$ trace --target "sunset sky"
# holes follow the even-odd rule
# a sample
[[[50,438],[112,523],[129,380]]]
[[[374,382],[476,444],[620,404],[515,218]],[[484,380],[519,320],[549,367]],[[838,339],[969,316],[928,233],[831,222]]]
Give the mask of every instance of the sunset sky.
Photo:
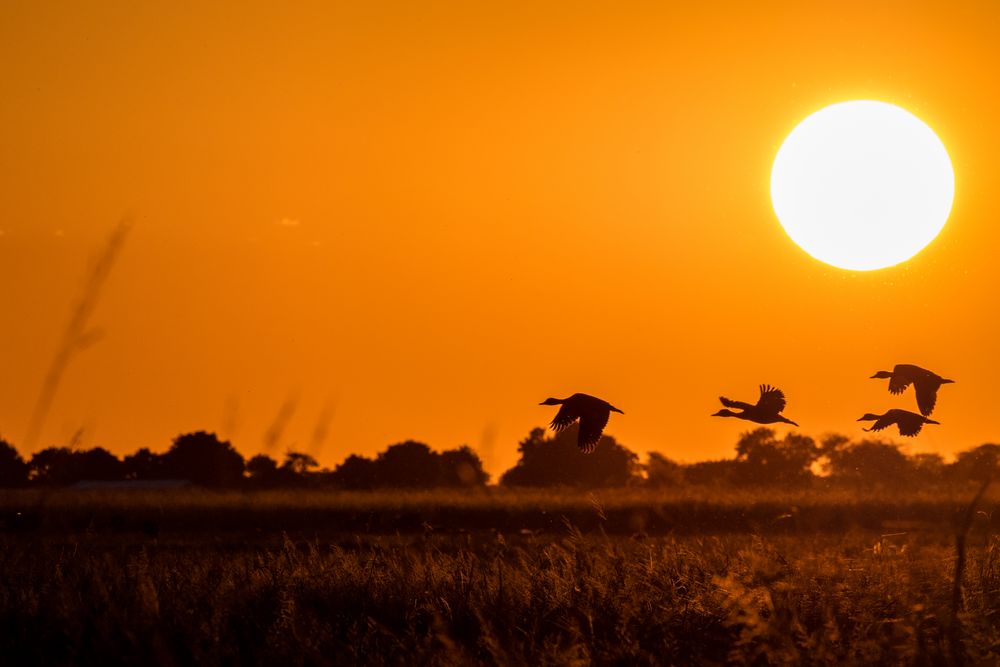
[[[538,402],[580,391],[606,398],[627,413],[613,416],[607,432],[638,453],[657,451],[684,462],[729,456],[746,422],[712,417],[720,396],[756,400],[758,383],[775,384],[789,396],[785,413],[813,437],[834,431],[860,437],[862,413],[916,405],[912,392],[893,398],[872,373],[914,362],[957,380],[941,390],[934,425],[906,442],[909,452],[953,452],[1000,439],[997,408],[1000,260],[1000,126],[1000,7],[994,3],[718,3],[682,8],[666,3],[355,2],[269,3],[77,3],[6,0],[0,7],[0,434],[22,450],[32,408],[91,263],[120,219],[135,221],[90,324],[103,335],[71,360],[36,448],[67,443],[83,427],[82,443],[123,454],[144,446],[161,451],[181,432],[203,429],[228,437],[243,454],[310,451],[326,466],[412,438],[440,449],[470,444],[496,475],[515,463],[517,442],[556,412]],[[900,104],[932,127],[949,151],[955,172],[955,203],[947,226],[922,253],[897,267],[863,273],[835,269],[812,258],[790,241],[773,213],[768,186],[773,159],[784,138],[806,116],[827,105],[857,98]],[[264,443],[284,404],[295,408],[275,445]],[[324,413],[331,415],[325,437],[313,434]]]

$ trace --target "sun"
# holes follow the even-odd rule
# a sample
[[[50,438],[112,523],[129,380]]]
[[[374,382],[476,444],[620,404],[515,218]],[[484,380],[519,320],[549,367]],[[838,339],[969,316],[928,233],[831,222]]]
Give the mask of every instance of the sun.
[[[788,235],[812,257],[838,268],[863,271],[885,268],[910,259],[934,239],[947,221],[954,197],[954,173],[948,153],[934,131],[914,115],[898,106],[878,101],[850,101],[828,106],[807,117],[788,136],[775,157],[771,177],[771,195],[775,213]]]

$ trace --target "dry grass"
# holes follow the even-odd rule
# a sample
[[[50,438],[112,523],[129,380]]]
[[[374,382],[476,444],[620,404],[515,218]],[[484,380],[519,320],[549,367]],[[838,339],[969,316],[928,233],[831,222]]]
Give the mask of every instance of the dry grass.
[[[0,655],[24,657],[18,664],[543,664],[994,664],[1000,657],[1000,542],[990,534],[989,501],[969,533],[960,635],[956,644],[948,639],[955,554],[953,525],[934,520],[867,522],[829,529],[715,531],[707,522],[702,532],[615,535],[616,512],[630,511],[648,495],[633,493],[587,495],[525,494],[443,495],[275,494],[76,495],[64,492],[47,496],[16,494],[0,498],[7,512],[29,500],[53,515],[74,510],[94,520],[76,529],[50,530],[49,518],[0,538]],[[314,519],[335,510],[420,513],[448,506],[560,515],[556,525],[544,532],[483,529],[466,533],[427,523],[408,535],[322,531],[283,535],[274,522],[293,508]],[[103,525],[97,517],[153,511],[187,517],[186,531],[159,530],[150,534]],[[259,530],[219,531],[214,523],[232,509],[257,518]],[[785,496],[769,498],[775,506],[795,501],[799,516],[821,506]],[[568,516],[580,511],[595,517],[594,529],[583,529]],[[957,497],[937,499],[942,516],[962,507]],[[895,508],[932,500],[896,498]]]

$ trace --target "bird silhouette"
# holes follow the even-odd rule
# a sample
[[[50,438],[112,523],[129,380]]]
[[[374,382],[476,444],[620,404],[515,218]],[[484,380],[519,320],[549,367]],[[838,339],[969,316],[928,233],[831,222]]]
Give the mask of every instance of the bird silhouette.
[[[937,391],[942,384],[953,383],[953,380],[946,379],[928,370],[912,364],[896,364],[892,372],[879,370],[869,379],[890,379],[888,390],[893,394],[902,394],[910,384],[914,384],[919,410],[925,417],[933,412],[937,398]]]
[[[756,404],[752,405],[748,403],[733,400],[720,396],[721,403],[728,408],[741,408],[742,412],[737,413],[727,409],[720,410],[711,416],[734,417],[762,424],[768,424],[780,422],[800,426],[796,423],[779,414],[785,408],[786,400],[782,391],[763,383],[760,387],[760,396]]]
[[[891,409],[881,415],[867,413],[856,421],[874,421],[873,427],[863,430],[868,431],[880,431],[896,423],[900,435],[909,437],[916,436],[921,430],[924,424],[941,424],[920,414],[901,409]]]
[[[557,434],[571,425],[579,419],[578,446],[584,453],[590,453],[594,451],[612,412],[625,413],[604,400],[582,393],[576,393],[565,399],[548,398],[539,405],[558,405],[562,406],[551,423],[551,427]]]

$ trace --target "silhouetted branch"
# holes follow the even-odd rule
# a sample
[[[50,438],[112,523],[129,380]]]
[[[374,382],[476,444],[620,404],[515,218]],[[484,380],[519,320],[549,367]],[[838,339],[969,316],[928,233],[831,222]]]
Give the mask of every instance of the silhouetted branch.
[[[109,236],[103,252],[98,258],[86,280],[81,297],[72,312],[71,317],[65,329],[59,346],[43,382],[42,388],[31,416],[25,438],[25,444],[29,450],[34,447],[43,428],[63,376],[74,355],[95,341],[97,333],[88,329],[88,323],[99,301],[102,289],[117,259],[132,224],[131,220],[125,219],[118,224]]]

